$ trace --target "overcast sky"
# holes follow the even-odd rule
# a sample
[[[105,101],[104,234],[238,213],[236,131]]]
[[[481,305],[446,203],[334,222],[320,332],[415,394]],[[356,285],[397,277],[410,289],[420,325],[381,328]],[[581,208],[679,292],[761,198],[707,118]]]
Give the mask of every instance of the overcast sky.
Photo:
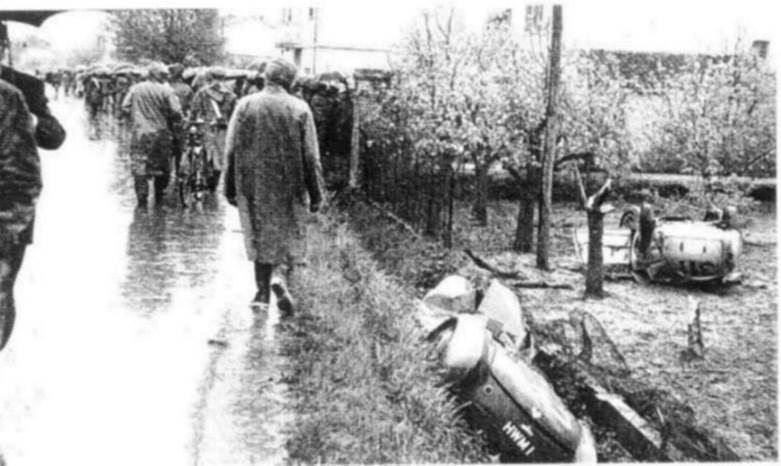
[[[772,55],[780,44],[777,30],[781,28],[778,1],[764,0],[719,1],[673,0],[638,1],[621,0],[576,0],[560,2],[564,5],[564,41],[569,47],[600,48],[646,51],[699,52],[723,52],[740,36],[750,42],[757,39],[770,40]],[[273,0],[264,2],[264,11],[285,6],[308,6],[315,3],[332,14],[322,16],[330,23],[321,27],[335,31],[333,40],[351,43],[343,45],[389,46],[397,40],[404,25],[408,24],[422,5],[435,3],[400,0],[377,2],[354,2],[341,0],[301,1],[284,2]],[[101,14],[84,10],[51,17],[41,29],[41,34],[60,50],[90,40],[101,19]],[[33,0],[4,0],[1,8],[110,8],[160,5],[160,1],[146,0],[92,0],[56,2]],[[490,0],[475,1],[457,0],[453,4],[463,11],[469,21],[479,25],[488,13],[504,6],[551,2],[513,2]],[[250,13],[247,0],[175,0],[166,2],[167,6],[212,7]],[[24,27],[13,27],[12,35]]]

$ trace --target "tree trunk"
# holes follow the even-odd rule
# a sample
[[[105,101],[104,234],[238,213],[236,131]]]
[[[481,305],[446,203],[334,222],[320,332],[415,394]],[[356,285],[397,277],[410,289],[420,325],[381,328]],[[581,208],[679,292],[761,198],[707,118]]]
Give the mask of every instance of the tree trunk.
[[[426,200],[425,233],[434,238],[439,232],[439,224],[440,220],[439,216],[440,210],[436,193],[433,188],[436,184],[437,179],[437,175],[433,174],[428,174],[424,179],[425,187],[419,188],[426,193]]]
[[[596,297],[600,298],[603,297],[603,253],[602,242],[604,226],[604,214],[598,209],[592,209],[587,211],[587,218],[589,234],[588,263],[586,278],[586,288],[585,292],[586,296]]]
[[[557,108],[560,74],[561,37],[562,29],[562,5],[553,5],[553,23],[548,81],[546,115],[547,123],[544,150],[542,160],[542,195],[539,219],[537,247],[537,267],[546,270],[550,269],[549,259],[551,242],[550,237],[552,206],[552,194],[553,172],[555,160],[555,146],[558,127]]]
[[[602,243],[604,227],[604,215],[612,210],[612,206],[604,203],[610,193],[612,184],[609,177],[600,190],[586,200],[585,192],[579,171],[575,166],[581,200],[584,200],[584,205],[587,215],[589,234],[588,263],[586,275],[586,284],[585,297],[603,298],[603,287],[604,278],[603,263],[603,252]]]
[[[473,215],[479,226],[487,226],[488,222],[487,215],[488,167],[477,162],[475,165],[475,196],[473,208]]]
[[[532,185],[526,184],[522,190],[519,203],[518,221],[516,229],[515,239],[513,245],[514,250],[524,253],[528,253],[532,252],[533,248],[534,222],[535,206],[538,196],[537,190]]]
[[[534,204],[536,200],[536,192],[534,186],[535,175],[531,173],[532,169],[531,164],[527,167],[525,177],[517,168],[510,166],[506,167],[513,177],[518,186],[519,192],[518,215],[514,238],[512,244],[512,249],[519,252],[524,253],[532,252],[534,220]]]
[[[447,208],[447,225],[444,239],[445,247],[449,249],[453,247],[453,220],[454,208],[455,186],[455,178],[456,174],[452,166],[452,161],[448,166],[449,185],[448,189]]]

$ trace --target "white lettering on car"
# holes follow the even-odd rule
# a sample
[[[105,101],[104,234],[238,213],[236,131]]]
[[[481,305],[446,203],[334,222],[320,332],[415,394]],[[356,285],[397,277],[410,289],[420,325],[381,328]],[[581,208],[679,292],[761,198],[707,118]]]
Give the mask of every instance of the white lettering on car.
[[[517,445],[524,455],[528,456],[533,452],[535,448],[529,439],[532,435],[532,431],[530,427],[526,425],[522,425],[521,428],[528,433],[528,436],[509,420],[503,427],[502,429],[507,436]]]

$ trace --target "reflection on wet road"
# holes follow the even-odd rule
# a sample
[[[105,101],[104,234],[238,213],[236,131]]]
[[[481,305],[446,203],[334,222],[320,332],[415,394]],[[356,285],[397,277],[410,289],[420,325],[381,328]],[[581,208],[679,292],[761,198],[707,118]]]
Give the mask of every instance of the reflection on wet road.
[[[39,205],[34,245],[30,247],[17,284],[18,319],[8,348],[0,355],[0,450],[10,466],[62,464],[132,465],[247,464],[282,461],[285,457],[283,431],[289,417],[282,380],[285,365],[274,338],[275,310],[266,315],[255,315],[246,306],[253,293],[251,264],[245,261],[236,213],[218,199],[207,202],[201,210],[181,211],[170,194],[162,205],[135,213],[128,162],[112,140],[88,141],[82,103],[62,98],[51,106],[70,133],[61,150],[41,153],[45,186]]]

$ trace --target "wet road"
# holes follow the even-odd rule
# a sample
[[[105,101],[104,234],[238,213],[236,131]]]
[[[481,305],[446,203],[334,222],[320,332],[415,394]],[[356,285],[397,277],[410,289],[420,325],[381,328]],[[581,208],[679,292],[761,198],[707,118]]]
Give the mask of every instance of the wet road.
[[[51,106],[68,130],[68,141],[56,152],[41,151],[45,187],[39,204],[34,243],[29,249],[16,286],[18,316],[12,340],[0,357],[0,451],[10,466],[67,464],[94,465],[189,465],[278,463],[285,458],[283,430],[290,418],[282,382],[286,362],[278,353],[275,335],[276,311],[261,315],[252,314],[247,304],[253,293],[251,265],[244,257],[237,213],[218,198],[196,211],[181,211],[170,193],[163,204],[136,213],[128,162],[111,140],[88,141],[82,104],[62,97]]]

